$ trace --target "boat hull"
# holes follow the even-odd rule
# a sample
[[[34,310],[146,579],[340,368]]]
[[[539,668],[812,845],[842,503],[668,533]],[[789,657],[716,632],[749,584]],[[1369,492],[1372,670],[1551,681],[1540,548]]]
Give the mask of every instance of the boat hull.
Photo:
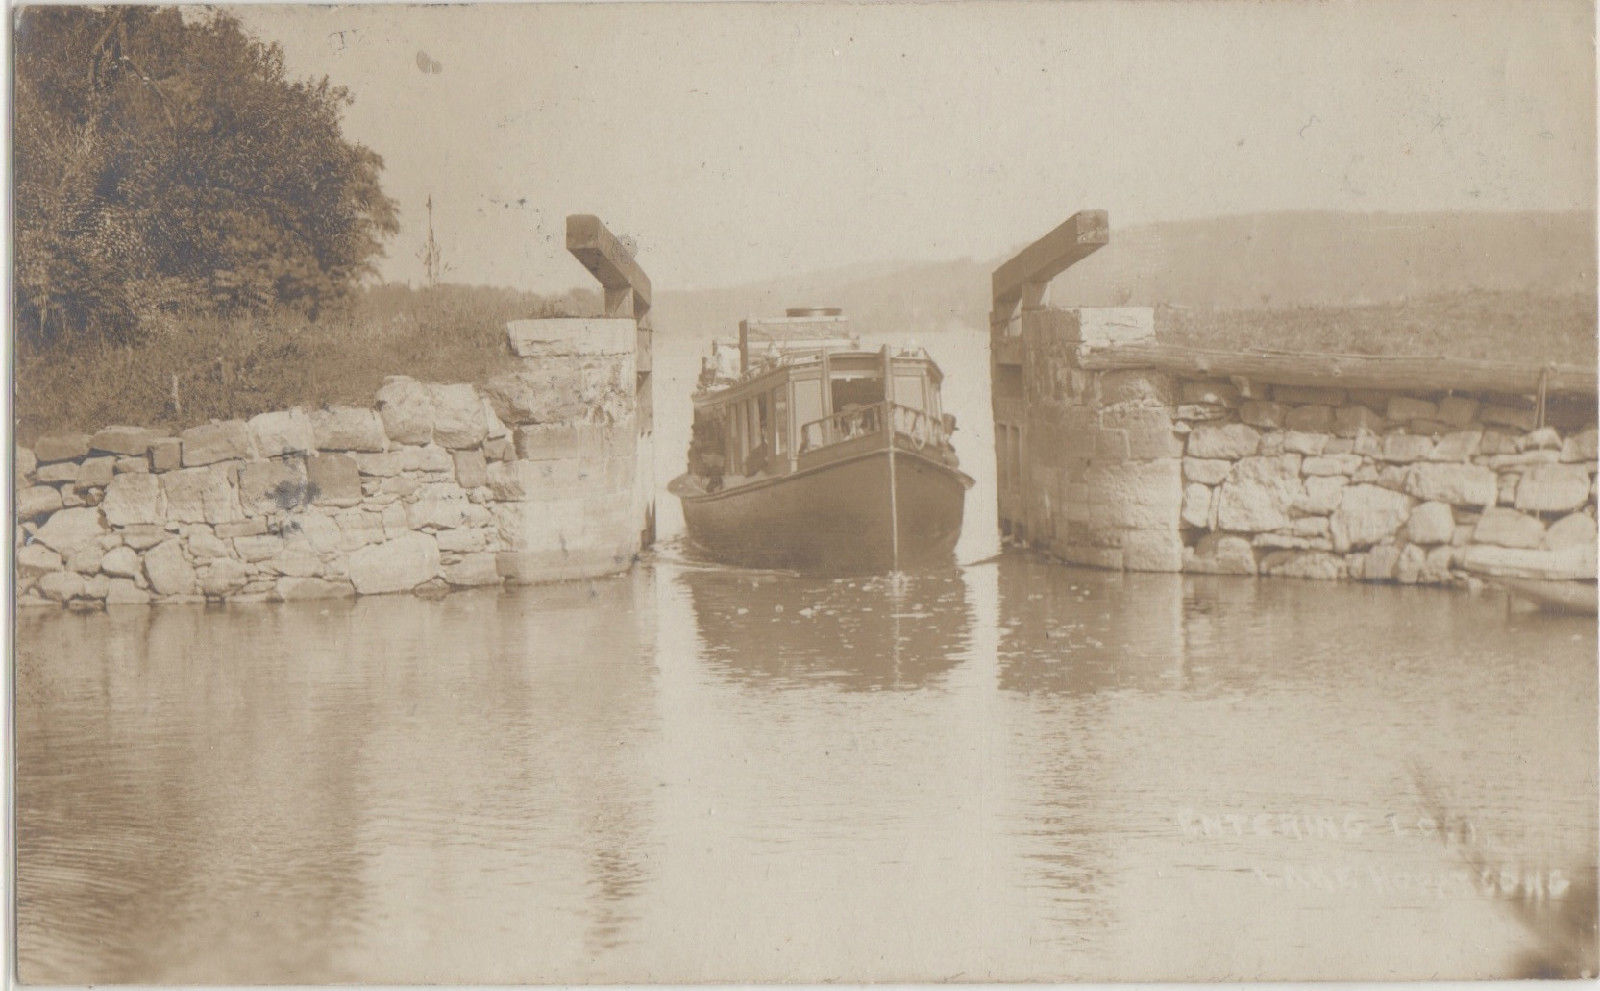
[[[882,449],[711,494],[689,494],[679,490],[688,539],[698,550],[715,560],[744,567],[779,568],[812,573],[867,573],[917,569],[950,563],[962,526],[965,493],[973,481],[963,473],[913,451],[896,449],[893,454],[893,499],[891,504],[890,451]]]

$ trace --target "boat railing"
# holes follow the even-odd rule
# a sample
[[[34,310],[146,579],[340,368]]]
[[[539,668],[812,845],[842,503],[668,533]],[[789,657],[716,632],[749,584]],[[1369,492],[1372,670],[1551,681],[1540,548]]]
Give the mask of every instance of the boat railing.
[[[896,434],[905,435],[918,450],[930,444],[940,446],[949,442],[943,422],[916,408],[890,402],[848,407],[835,414],[805,423],[800,428],[799,454],[830,445],[882,432],[884,423],[889,423]]]

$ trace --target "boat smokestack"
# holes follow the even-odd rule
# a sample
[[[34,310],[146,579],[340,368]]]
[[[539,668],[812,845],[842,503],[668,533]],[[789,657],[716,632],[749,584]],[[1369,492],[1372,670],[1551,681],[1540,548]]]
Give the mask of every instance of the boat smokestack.
[[[842,307],[790,307],[785,309],[785,316],[791,318],[816,317],[837,317],[843,315]]]

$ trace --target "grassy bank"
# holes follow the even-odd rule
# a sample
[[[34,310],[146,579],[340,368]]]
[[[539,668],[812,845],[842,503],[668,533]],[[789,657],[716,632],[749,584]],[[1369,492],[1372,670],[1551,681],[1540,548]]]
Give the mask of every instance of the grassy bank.
[[[367,404],[386,375],[402,374],[437,382],[477,382],[503,367],[507,354],[503,324],[517,318],[597,313],[598,300],[580,291],[558,299],[488,287],[446,286],[425,290],[383,285],[363,291],[338,312],[311,321],[288,314],[232,320],[173,319],[153,328],[137,346],[109,346],[88,339],[43,350],[18,342],[15,362],[14,425],[19,444],[56,430],[92,430],[108,424],[152,425],[174,430],[216,418],[246,417],[269,410],[340,403]]]
[[[1172,343],[1223,350],[1257,349],[1369,355],[1399,355],[1512,361],[1539,364],[1551,362],[1592,367],[1596,365],[1596,296],[1578,294],[1558,296],[1503,292],[1472,292],[1429,297],[1413,301],[1362,306],[1215,310],[1162,307],[1157,314],[1157,333]]]

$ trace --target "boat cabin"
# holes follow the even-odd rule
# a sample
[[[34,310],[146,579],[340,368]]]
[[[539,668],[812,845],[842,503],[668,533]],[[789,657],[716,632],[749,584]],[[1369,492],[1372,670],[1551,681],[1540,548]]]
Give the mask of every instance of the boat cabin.
[[[772,349],[764,356],[745,347],[740,348],[749,366],[737,382],[703,390],[695,397],[689,469],[711,492],[764,477],[783,475],[886,446],[892,424],[895,445],[953,465],[955,459],[947,437],[955,427],[940,406],[941,371],[921,348],[864,350],[852,341],[841,351],[814,340],[797,349]]]

